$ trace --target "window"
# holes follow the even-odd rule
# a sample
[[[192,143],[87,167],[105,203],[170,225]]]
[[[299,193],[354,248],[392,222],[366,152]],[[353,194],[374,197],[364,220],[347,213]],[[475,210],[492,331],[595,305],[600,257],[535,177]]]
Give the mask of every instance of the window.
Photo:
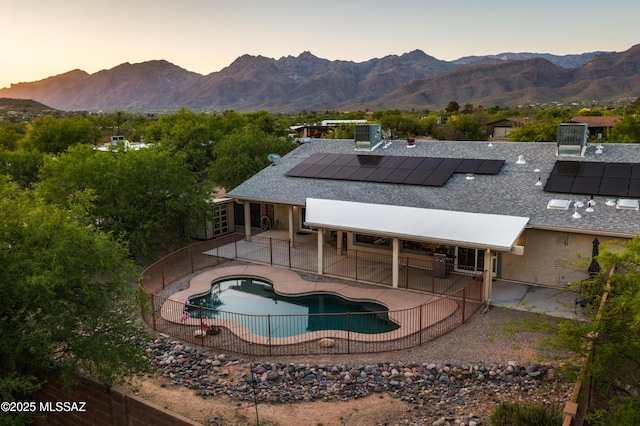
[[[214,236],[217,236],[229,233],[231,232],[230,227],[230,223],[228,213],[228,203],[222,203],[220,204],[216,204],[214,208],[214,223],[213,230]]]
[[[361,234],[354,234],[354,244],[365,245],[373,246],[381,248],[386,248],[391,247],[391,238]]]
[[[462,247],[456,247],[456,256],[454,264],[455,266],[454,270],[461,272],[475,272],[480,273],[485,271],[485,250]],[[493,254],[491,257],[491,266],[492,276],[497,276],[497,255]]]

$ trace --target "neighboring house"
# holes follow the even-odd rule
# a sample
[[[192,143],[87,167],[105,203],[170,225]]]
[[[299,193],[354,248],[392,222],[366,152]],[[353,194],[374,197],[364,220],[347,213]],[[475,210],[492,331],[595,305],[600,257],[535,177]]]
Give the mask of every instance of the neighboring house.
[[[487,123],[488,132],[491,137],[495,139],[506,139],[513,128],[522,127],[526,122],[531,121],[527,118],[506,118],[503,119]]]
[[[496,280],[565,289],[571,283],[589,277],[587,268],[595,237],[602,243],[613,238],[629,239],[640,232],[640,215],[637,201],[640,197],[640,147],[632,144],[607,144],[603,149],[588,145],[576,150],[563,150],[555,143],[417,141],[411,147],[404,141],[380,142],[367,151],[355,151],[353,140],[322,140],[305,143],[229,192],[228,196],[243,204],[247,218],[252,210],[271,213],[270,221],[278,224],[278,229],[287,230],[292,245],[300,232],[318,232],[318,251],[327,243],[392,255],[395,263],[399,255],[427,259],[442,253],[450,259],[454,268],[474,271],[485,276],[485,300],[491,300],[491,281]],[[571,265],[567,260],[576,259],[576,254],[587,260],[586,265]],[[397,268],[394,268],[393,286],[397,286]],[[318,257],[320,273],[323,269],[321,253]],[[251,226],[246,224],[245,233],[251,235]],[[577,152],[572,156],[563,156],[562,152]]]
[[[319,126],[317,125],[300,125],[298,126],[291,126],[290,129],[296,137],[304,139],[313,138],[320,138],[326,135],[330,131],[330,127],[326,125]]]
[[[580,123],[587,124],[590,138],[600,139],[608,137],[612,128],[622,118],[619,116],[576,116],[570,119],[570,123]]]

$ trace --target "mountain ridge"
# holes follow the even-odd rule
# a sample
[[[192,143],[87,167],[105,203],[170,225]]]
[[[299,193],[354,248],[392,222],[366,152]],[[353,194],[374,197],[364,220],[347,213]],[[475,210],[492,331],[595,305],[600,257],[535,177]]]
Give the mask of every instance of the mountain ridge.
[[[640,44],[622,52],[596,52],[561,56],[545,54],[514,53],[462,58],[450,62],[437,59],[418,49],[399,55],[390,55],[361,62],[322,59],[305,50],[297,56],[284,56],[278,59],[243,54],[222,70],[204,75],[186,70],[165,60],[155,60],[134,64],[126,62],[110,69],[89,74],[81,70],[75,70],[34,82],[13,84],[8,88],[0,89],[0,97],[32,99],[60,110],[91,110],[172,111],[181,108],[206,111],[253,111],[263,109],[275,112],[292,112],[304,110],[361,109],[442,109],[451,99],[463,104],[513,106],[521,104],[557,102],[613,102],[640,96]],[[580,65],[567,68],[568,63]]]

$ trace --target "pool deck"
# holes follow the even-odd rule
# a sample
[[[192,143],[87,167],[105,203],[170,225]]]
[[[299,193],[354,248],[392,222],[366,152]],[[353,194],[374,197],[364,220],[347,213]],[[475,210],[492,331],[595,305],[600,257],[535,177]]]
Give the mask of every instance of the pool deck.
[[[294,296],[317,293],[334,294],[354,301],[365,300],[381,303],[389,309],[389,318],[398,324],[399,328],[390,332],[372,335],[338,330],[331,331],[331,337],[349,339],[363,342],[398,339],[409,335],[445,319],[455,313],[459,306],[454,300],[437,296],[412,291],[381,287],[377,288],[355,286],[334,282],[315,282],[307,281],[294,271],[269,266],[255,265],[239,265],[213,269],[195,276],[190,282],[189,288],[175,293],[168,298],[161,308],[161,317],[167,321],[195,326],[201,326],[201,320],[197,318],[182,318],[185,301],[191,297],[209,292],[213,282],[223,278],[240,277],[251,277],[265,279],[272,283],[274,289],[278,294]],[[291,337],[271,338],[257,335],[238,322],[226,320],[207,320],[209,324],[227,328],[241,338],[249,342],[259,344],[290,344],[311,341],[328,337],[326,332],[311,332]],[[420,327],[413,321],[408,321],[409,316],[415,318],[416,314],[409,315],[403,310],[420,308],[424,310],[422,317],[427,318]]]

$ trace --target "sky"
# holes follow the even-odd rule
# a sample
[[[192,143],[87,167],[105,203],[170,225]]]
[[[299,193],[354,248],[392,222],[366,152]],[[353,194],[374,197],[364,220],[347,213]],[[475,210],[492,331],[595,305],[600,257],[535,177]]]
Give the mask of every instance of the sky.
[[[77,69],[92,73],[113,68],[125,62],[134,63],[163,59],[185,69],[205,75],[223,69],[244,54],[278,59],[308,51],[320,58],[361,62],[390,55],[399,55],[418,49],[438,59],[449,61],[465,56],[518,52],[550,53],[560,55],[600,51],[625,51],[640,42],[640,3],[636,0],[437,0],[226,0],[57,0],[1,0],[0,5],[0,89],[15,83],[36,81]]]

